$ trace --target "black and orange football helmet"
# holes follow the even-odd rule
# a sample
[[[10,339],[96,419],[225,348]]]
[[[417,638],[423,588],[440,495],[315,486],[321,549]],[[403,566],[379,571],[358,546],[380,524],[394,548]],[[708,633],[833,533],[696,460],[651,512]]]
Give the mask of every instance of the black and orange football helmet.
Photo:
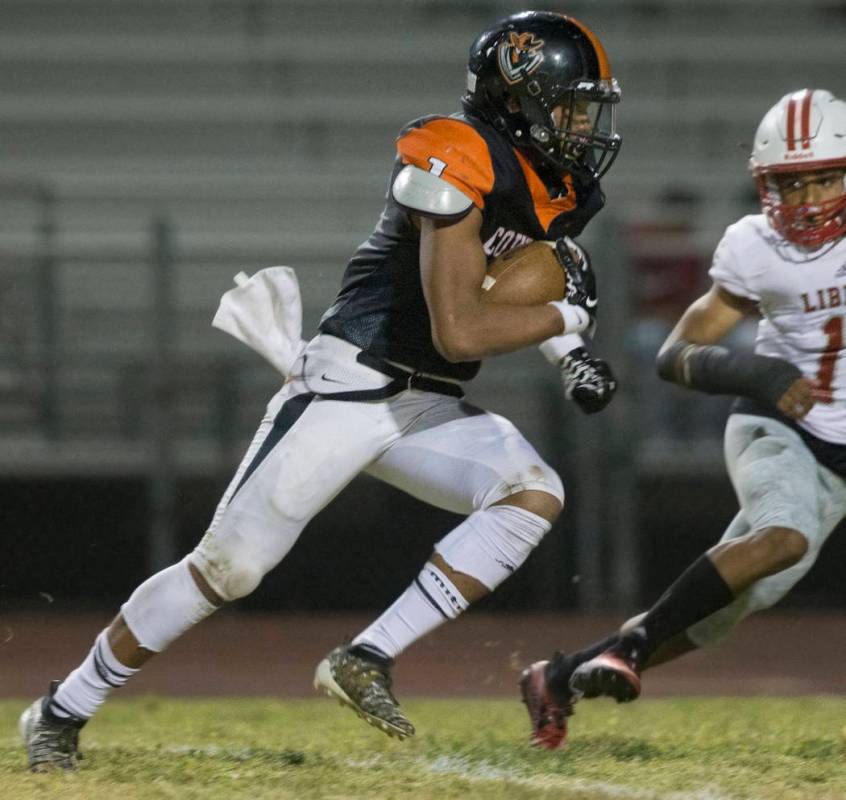
[[[559,173],[568,172],[585,180],[599,178],[607,172],[620,149],[621,138],[616,131],[616,108],[621,96],[618,84],[612,75],[608,59],[600,41],[586,26],[571,17],[551,12],[526,11],[505,18],[477,38],[470,50],[467,91],[463,98],[464,110],[485,119],[504,133],[537,167]]]

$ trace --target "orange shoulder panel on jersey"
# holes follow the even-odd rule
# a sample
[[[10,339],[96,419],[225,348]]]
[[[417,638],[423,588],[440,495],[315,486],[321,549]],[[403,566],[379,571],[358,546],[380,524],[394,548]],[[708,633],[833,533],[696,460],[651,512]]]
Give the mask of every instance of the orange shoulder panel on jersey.
[[[473,201],[478,208],[484,209],[484,198],[492,189],[494,182],[494,173],[491,157],[485,140],[468,124],[452,118],[438,118],[408,131],[397,140],[397,150],[403,162],[433,173],[452,184]]]
[[[515,149],[516,154],[531,194],[534,210],[538,220],[544,229],[548,231],[550,226],[556,217],[563,213],[573,210],[576,206],[576,198],[571,176],[566,174],[563,182],[568,190],[564,196],[554,199],[550,198],[548,190],[524,156],[519,151]]]

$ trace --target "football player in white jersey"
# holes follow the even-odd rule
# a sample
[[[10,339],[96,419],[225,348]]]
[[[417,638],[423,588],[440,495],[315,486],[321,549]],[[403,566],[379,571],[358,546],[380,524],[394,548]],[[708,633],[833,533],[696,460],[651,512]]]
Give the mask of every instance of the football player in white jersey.
[[[710,271],[713,287],[686,310],[659,352],[656,365],[661,378],[702,392],[738,395],[724,431],[727,468],[741,506],[719,543],[694,562],[646,613],[628,621],[621,630],[583,650],[530,665],[521,678],[522,695],[530,713],[533,743],[552,750],[565,744],[567,719],[575,699],[606,695],[625,703],[640,695],[642,670],[722,638],[746,615],[777,603],[812,566],[825,540],[846,513],[846,373],[843,335],[846,293],[846,104],[827,91],[805,89],[788,94],[767,112],[757,130],[749,164],[760,194],[762,214],[746,216],[728,228],[715,251]],[[749,312],[761,315],[754,352],[734,351],[718,344]]]

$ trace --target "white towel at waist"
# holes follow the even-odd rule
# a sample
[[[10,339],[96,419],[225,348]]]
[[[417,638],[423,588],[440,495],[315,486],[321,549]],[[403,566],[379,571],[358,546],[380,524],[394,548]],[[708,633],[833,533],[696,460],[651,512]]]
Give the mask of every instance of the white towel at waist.
[[[302,303],[297,279],[293,269],[285,266],[275,266],[260,270],[251,277],[240,271],[234,278],[236,287],[224,293],[212,322],[213,326],[237,338],[266,359],[284,376],[288,376],[294,363],[306,344],[302,339]]]

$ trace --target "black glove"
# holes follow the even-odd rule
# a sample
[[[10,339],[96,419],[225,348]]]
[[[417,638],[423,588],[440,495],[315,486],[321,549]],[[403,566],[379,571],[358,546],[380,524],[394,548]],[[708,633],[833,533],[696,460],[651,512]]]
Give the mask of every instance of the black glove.
[[[617,383],[608,364],[602,359],[594,358],[583,348],[577,348],[566,355],[560,362],[562,379],[566,397],[573,400],[584,413],[591,414],[601,411],[610,403],[617,387]]]
[[[591,321],[590,332],[594,327],[598,304],[596,281],[587,252],[570,237],[563,237],[556,240],[555,245],[556,253],[559,262],[566,275],[566,293],[564,299],[572,305],[579,306],[587,312]]]

